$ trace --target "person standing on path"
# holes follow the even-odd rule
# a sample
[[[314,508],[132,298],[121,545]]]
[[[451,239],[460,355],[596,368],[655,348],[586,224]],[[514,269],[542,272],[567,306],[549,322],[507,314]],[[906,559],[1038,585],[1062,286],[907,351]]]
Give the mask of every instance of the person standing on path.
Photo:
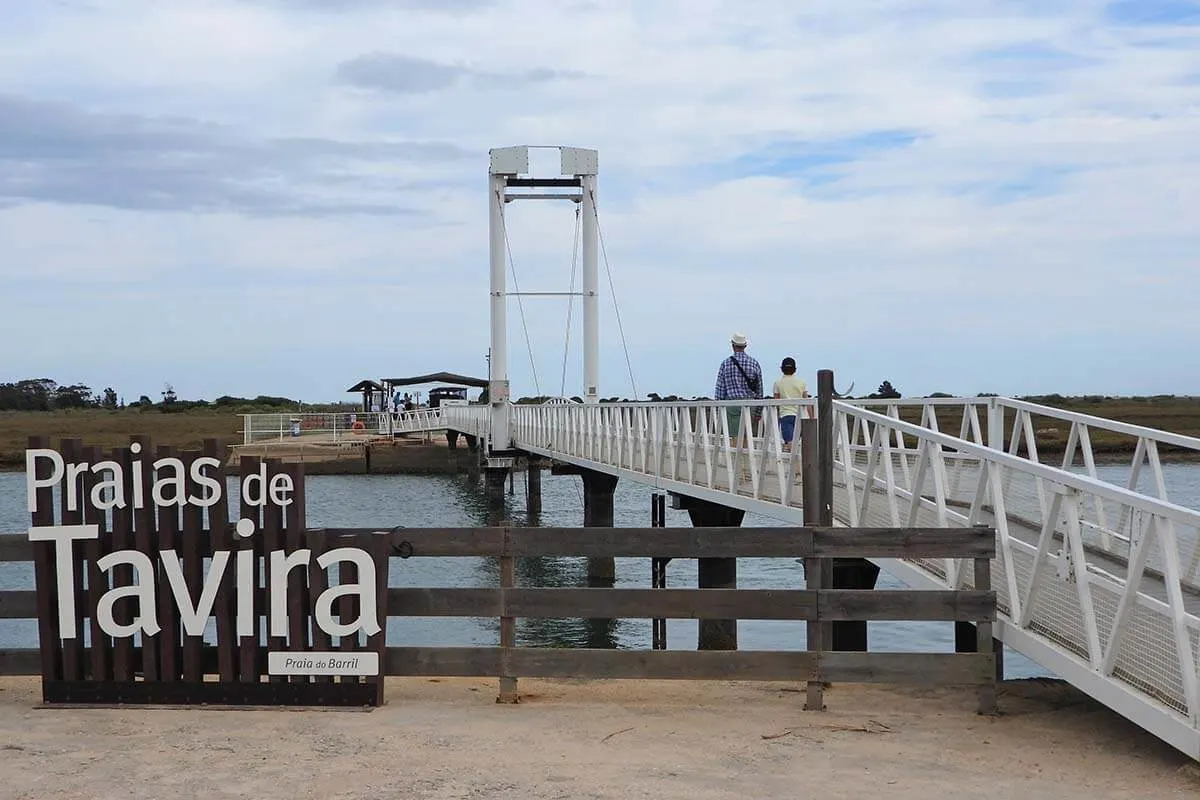
[[[741,333],[735,333],[731,338],[732,355],[722,361],[717,373],[714,397],[717,400],[762,399],[762,373],[760,363],[745,352],[748,342],[746,335]],[[738,437],[741,415],[741,407],[733,406],[726,409],[730,435],[734,438]]]
[[[777,399],[801,399],[809,396],[805,382],[795,375],[796,367],[795,360],[791,357],[785,357],[781,363],[781,377],[775,381],[772,390],[773,397]],[[784,451],[790,450],[790,446],[794,436],[796,421],[799,409],[798,405],[781,405],[779,411],[779,422]]]

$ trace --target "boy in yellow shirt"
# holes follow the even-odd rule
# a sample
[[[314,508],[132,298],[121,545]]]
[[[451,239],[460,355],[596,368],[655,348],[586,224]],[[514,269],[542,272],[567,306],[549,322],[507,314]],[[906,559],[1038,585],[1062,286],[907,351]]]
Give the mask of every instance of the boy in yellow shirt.
[[[775,382],[772,389],[774,399],[801,399],[809,396],[805,382],[795,375],[796,365],[793,357],[785,357],[782,362],[780,369],[783,374]],[[782,405],[779,410],[779,421],[784,450],[790,450],[790,445],[794,437],[796,420],[799,409],[797,405]]]

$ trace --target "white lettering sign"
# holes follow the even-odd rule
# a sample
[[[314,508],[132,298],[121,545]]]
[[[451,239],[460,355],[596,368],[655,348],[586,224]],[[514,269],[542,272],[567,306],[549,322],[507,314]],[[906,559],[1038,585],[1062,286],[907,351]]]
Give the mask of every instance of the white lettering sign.
[[[217,458],[196,458],[189,469],[179,458],[161,458],[152,463],[154,476],[148,498],[143,488],[143,464],[139,459],[130,466],[131,497],[125,494],[125,466],[113,460],[67,465],[59,452],[50,449],[26,450],[28,509],[37,514],[46,495],[59,488],[69,512],[80,510],[79,484],[86,472],[97,476],[89,497],[92,506],[101,510],[152,507],[172,509],[188,506],[209,507],[220,501],[225,486],[208,472],[221,466]],[[257,569],[252,549],[213,551],[196,598],[188,588],[180,555],[173,548],[156,552],[186,636],[203,636],[232,555],[237,601],[235,627],[238,637],[254,635],[254,586]],[[376,600],[376,571],[373,557],[361,548],[341,547],[317,556],[317,566],[328,571],[335,563],[352,563],[357,569],[357,581],[328,587],[315,599],[313,615],[317,626],[331,636],[375,635],[381,631]],[[120,566],[133,567],[134,583],[107,590],[98,600],[97,622],[107,635],[122,639],[137,634],[155,636],[161,629],[154,576],[158,566],[150,554],[137,550],[117,550],[97,559],[97,568],[110,572]],[[37,525],[28,530],[29,540],[54,544],[59,632],[62,639],[76,638],[76,565],[71,553],[75,542],[100,539],[99,525]],[[270,636],[286,636],[289,628],[287,594],[288,575],[292,569],[309,570],[312,553],[308,548],[289,553],[281,549],[264,553],[270,581],[267,615]],[[258,508],[270,505],[285,509],[294,502],[295,483],[290,475],[280,473],[268,478],[265,462],[257,472],[242,477],[242,493],[247,506]],[[329,656],[318,671],[274,672],[270,674],[323,675],[378,675],[375,653],[302,654],[307,659]],[[334,618],[333,606],[343,596],[358,597],[358,618],[344,623]],[[118,624],[113,613],[115,604],[130,598],[136,609],[130,622]],[[254,520],[241,518],[234,527],[238,538],[249,538],[256,532]],[[187,495],[187,478],[200,488],[198,494]],[[135,442],[130,449],[136,456],[142,448]]]

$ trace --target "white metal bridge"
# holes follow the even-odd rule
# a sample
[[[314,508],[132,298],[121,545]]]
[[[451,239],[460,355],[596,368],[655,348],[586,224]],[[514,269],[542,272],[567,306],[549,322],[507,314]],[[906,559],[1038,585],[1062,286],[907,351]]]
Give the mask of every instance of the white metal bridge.
[[[875,527],[990,525],[997,529],[998,547],[992,575],[998,598],[997,638],[1194,758],[1200,757],[1200,512],[1171,502],[1159,448],[1164,446],[1200,454],[1199,439],[999,397],[834,401],[835,467],[834,512],[837,525]],[[778,428],[778,401],[506,405],[513,448],[801,525],[803,520],[799,448],[785,452]],[[915,587],[970,588],[973,572],[954,561],[883,561],[880,567]],[[1097,466],[1091,438],[1097,429],[1119,433],[1136,442],[1135,455],[1123,471]],[[493,408],[461,405],[445,408],[433,424],[490,439]],[[1070,431],[1066,453],[1049,464],[1038,458],[1035,418],[1055,420]],[[727,430],[728,405],[741,405],[744,422],[759,408],[763,419],[757,430]],[[816,414],[815,400],[801,401],[801,413]],[[1125,473],[1117,482],[1103,477],[1115,471]]]
[[[1195,759],[1200,759],[1200,512],[1172,500],[1160,451],[1164,447],[1200,455],[1200,440],[999,397],[833,402],[835,522],[844,526],[880,527],[989,525],[997,530],[997,555],[992,574],[998,597],[997,638]],[[561,174],[545,178],[530,175],[528,146],[492,149],[489,166],[491,317],[489,404],[451,404],[403,422],[411,430],[449,429],[479,437],[493,454],[534,454],[797,524],[804,522],[798,449],[784,450],[778,427],[779,401],[648,403],[598,403],[597,152],[561,147]],[[524,293],[582,297],[583,403],[511,404],[507,371],[507,300]],[[578,204],[577,242],[581,256],[582,290],[575,292],[573,259],[571,292],[517,292],[506,289],[506,266],[512,266],[505,220],[505,205],[521,199],[562,199]],[[973,571],[953,561],[883,560],[879,566],[915,587],[970,588]],[[1122,435],[1137,448],[1123,471],[1097,466],[1091,433],[1100,430]],[[1065,454],[1048,464],[1038,457],[1038,419],[1070,430]],[[741,429],[728,430],[726,409],[741,405]],[[800,401],[801,413],[816,416],[815,400]],[[285,425],[277,419],[266,426],[283,438]],[[751,431],[752,410],[762,411],[762,422]]]
[[[1200,512],[1171,501],[1160,452],[1163,447],[1200,454],[1200,440],[998,397],[877,401],[834,401],[834,519],[838,525],[876,527],[989,525],[997,530],[997,556],[992,572],[998,598],[997,638],[1194,758],[1200,756]],[[429,423],[477,436],[498,453],[523,451],[798,524],[804,521],[798,448],[785,450],[779,434],[779,402],[598,403],[598,254],[603,252],[596,203],[598,160],[596,151],[559,147],[561,174],[547,178],[530,174],[529,146],[490,150],[489,193],[491,346],[488,405],[445,407]],[[507,312],[509,296],[506,266],[515,277],[504,214],[508,203],[529,198],[566,200],[578,204],[576,241],[581,258],[581,291],[575,292],[573,260],[570,297],[582,297],[583,403],[511,404],[507,370]],[[879,565],[913,587],[969,588],[973,572],[955,561],[888,560]],[[1091,434],[1101,429],[1136,441],[1134,457],[1121,475],[1097,466]],[[1037,419],[1070,429],[1065,454],[1050,464],[1039,459]],[[742,405],[740,430],[728,430],[728,405]],[[801,414],[816,415],[816,401],[801,402]],[[761,424],[753,426],[751,410],[761,411]]]

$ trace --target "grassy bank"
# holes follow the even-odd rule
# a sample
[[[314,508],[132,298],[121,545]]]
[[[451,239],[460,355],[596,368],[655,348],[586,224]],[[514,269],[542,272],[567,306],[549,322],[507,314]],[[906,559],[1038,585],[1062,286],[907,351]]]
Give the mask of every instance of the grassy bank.
[[[29,435],[46,435],[53,439],[80,438],[87,444],[110,448],[127,444],[131,434],[146,434],[157,444],[173,445],[181,449],[198,449],[205,438],[215,438],[226,444],[241,443],[241,417],[228,411],[194,409],[177,413],[133,409],[111,410],[87,409],[44,412],[0,412],[0,469],[21,469],[24,463],[24,453]],[[1174,397],[1144,398],[1062,398],[1054,395],[1030,400],[1066,410],[1192,436],[1200,437],[1200,398]],[[1039,453],[1063,453],[1070,431],[1070,423],[1051,418],[1034,417]],[[1137,439],[1094,429],[1091,434],[1094,451],[1099,455],[1132,454]],[[945,409],[938,416],[939,428],[957,436],[961,423],[961,410]],[[914,422],[919,420],[919,409],[907,408],[901,417]],[[1170,448],[1162,448],[1164,455],[1170,454]]]
[[[132,434],[147,434],[155,445],[172,445],[182,449],[199,449],[205,438],[216,438],[224,445],[241,442],[241,417],[226,411],[194,410],[177,413],[163,413],[156,410],[127,409],[118,410],[86,409],[43,412],[0,412],[0,469],[21,469],[24,465],[24,454],[29,436],[42,435],[51,437],[55,441],[64,438],[80,438],[88,445],[110,448],[127,445]]]

